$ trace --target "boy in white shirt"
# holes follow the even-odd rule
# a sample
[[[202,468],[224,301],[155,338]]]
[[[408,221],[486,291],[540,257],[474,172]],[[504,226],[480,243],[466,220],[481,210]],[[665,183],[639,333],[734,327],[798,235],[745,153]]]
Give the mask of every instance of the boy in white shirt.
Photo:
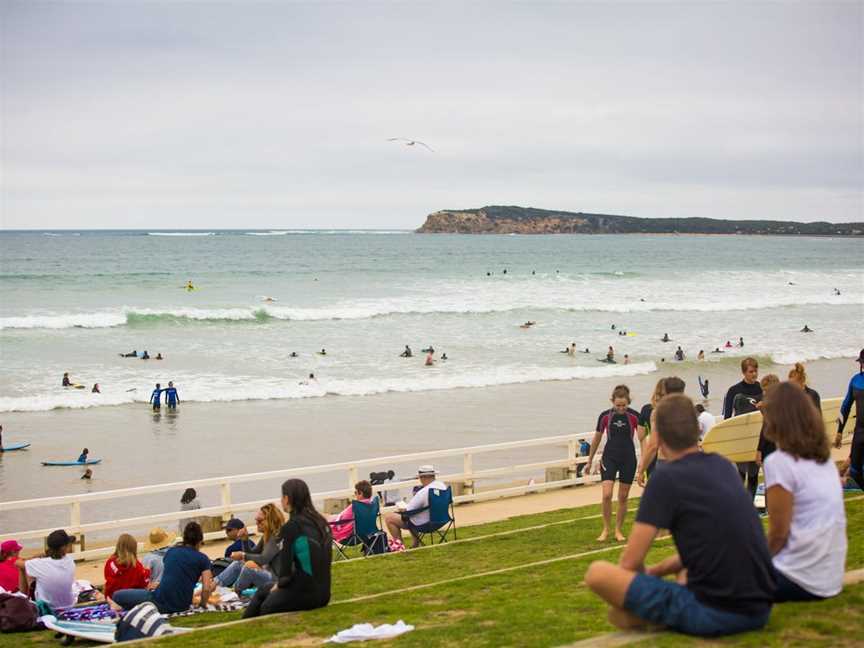
[[[75,579],[75,562],[69,554],[73,549],[76,538],[67,534],[65,530],[55,530],[48,536],[46,557],[34,558],[26,560],[20,559],[16,561],[16,565],[23,568],[28,579],[28,583],[36,582],[36,599],[46,601],[53,609],[70,607],[77,602],[73,590],[73,586]]]

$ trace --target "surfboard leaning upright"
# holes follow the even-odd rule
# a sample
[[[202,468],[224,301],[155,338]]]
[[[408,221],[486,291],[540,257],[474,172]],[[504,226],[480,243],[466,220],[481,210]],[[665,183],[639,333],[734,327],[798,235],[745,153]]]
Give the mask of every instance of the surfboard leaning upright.
[[[762,425],[762,412],[754,412],[722,420],[711,429],[703,441],[703,451],[721,454],[733,462],[742,462],[755,461],[759,437]],[[842,398],[831,398],[822,400],[822,415],[829,440],[833,442]],[[849,433],[854,429],[856,413],[853,407],[846,425],[845,442],[849,441]]]

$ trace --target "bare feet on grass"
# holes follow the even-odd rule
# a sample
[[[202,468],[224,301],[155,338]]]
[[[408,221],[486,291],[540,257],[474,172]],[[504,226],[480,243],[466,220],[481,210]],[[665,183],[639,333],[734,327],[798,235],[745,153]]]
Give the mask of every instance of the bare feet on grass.
[[[604,542],[607,540],[608,536],[608,530],[604,529],[602,533],[597,537],[597,541],[600,542]]]

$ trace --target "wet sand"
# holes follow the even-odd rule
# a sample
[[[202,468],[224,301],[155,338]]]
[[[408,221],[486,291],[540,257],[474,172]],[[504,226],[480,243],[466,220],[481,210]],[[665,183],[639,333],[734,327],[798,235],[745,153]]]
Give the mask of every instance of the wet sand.
[[[621,380],[616,378],[579,380],[357,397],[329,397],[295,400],[251,401],[220,403],[184,403],[175,414],[152,415],[147,406],[124,406],[3,415],[5,442],[31,441],[31,450],[0,455],[0,495],[4,501],[87,492],[208,477],[306,466],[365,458],[591,431],[598,413],[606,406],[611,388]],[[627,378],[636,408],[648,401],[656,381],[664,375],[679,375],[687,381],[687,393],[701,402],[696,375],[709,376],[712,386],[707,408],[719,416],[726,388],[741,379],[735,363],[664,363],[656,373]],[[109,517],[126,517],[179,507],[179,491],[175,497],[166,495],[85,505],[82,515],[84,522]],[[856,365],[850,360],[826,360],[808,364],[810,383],[825,398],[843,395]],[[0,514],[0,529],[10,530],[67,524],[67,509],[46,509],[28,517],[16,512]],[[93,482],[81,481],[81,468],[44,468],[39,463],[47,459],[74,459],[85,446],[104,462],[94,467]],[[277,495],[278,482],[235,486],[234,501]],[[345,487],[345,473],[310,481],[313,489]],[[199,493],[203,506],[218,504],[215,488]],[[762,366],[760,373],[775,373],[785,379],[789,365]],[[414,466],[383,466],[379,469],[391,468],[408,477]],[[460,464],[444,462],[441,468],[458,468]],[[520,451],[519,458],[532,454]]]

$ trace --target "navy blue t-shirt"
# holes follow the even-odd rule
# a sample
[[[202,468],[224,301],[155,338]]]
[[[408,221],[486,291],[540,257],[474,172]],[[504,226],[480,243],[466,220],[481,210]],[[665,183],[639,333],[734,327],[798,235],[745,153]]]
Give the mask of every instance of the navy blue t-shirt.
[[[153,599],[161,613],[173,613],[187,610],[191,605],[195,586],[203,572],[211,568],[210,560],[206,555],[192,547],[183,545],[169,549],[164,558],[164,567],[162,577],[158,587],[153,591]]]
[[[225,549],[224,557],[229,558],[231,553],[238,551],[246,553],[252,553],[256,545],[252,541],[248,539],[240,539],[236,540]]]
[[[773,566],[762,525],[747,491],[742,487],[741,480],[734,465],[720,455],[697,452],[657,466],[642,496],[636,521],[670,530],[687,573],[687,586],[704,605],[739,614],[760,614],[771,608],[775,586]]]

